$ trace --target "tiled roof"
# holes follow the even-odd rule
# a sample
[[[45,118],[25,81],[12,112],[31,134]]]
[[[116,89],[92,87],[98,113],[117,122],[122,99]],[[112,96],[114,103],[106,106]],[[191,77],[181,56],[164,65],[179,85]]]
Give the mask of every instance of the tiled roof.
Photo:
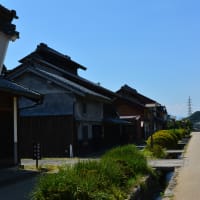
[[[32,58],[30,62],[32,63],[28,64],[22,64],[15,68],[16,69],[11,70],[7,76],[10,79],[14,79],[19,76],[27,70],[34,69],[34,68],[36,69],[43,68],[40,66],[47,66],[51,69],[53,69],[57,71],[58,72],[57,74],[62,74],[65,78],[66,79],[77,84],[94,92],[102,95],[110,99],[112,99],[118,96],[118,94],[113,92],[112,91],[97,84],[82,77],[73,74],[63,70],[52,64],[46,61],[39,58]],[[44,71],[48,73],[46,70]],[[56,76],[56,73],[54,73],[55,74]]]
[[[70,69],[68,68],[72,68],[75,70],[79,69],[86,70],[87,68],[83,66],[71,59],[71,57],[63,54],[49,47],[45,44],[44,43],[40,43],[37,47],[35,51],[26,56],[20,60],[18,61],[21,63],[25,63],[28,59],[28,61],[32,59],[33,58],[40,58],[42,59],[66,70],[66,71]]]
[[[18,18],[16,14],[16,11],[14,10],[9,10],[1,5],[0,6],[0,31],[12,37],[14,36],[15,40],[17,38],[19,38],[19,32],[16,31],[16,27],[15,25],[11,23],[14,18]]]
[[[113,99],[114,98],[119,96],[118,94],[98,84],[88,80],[82,77],[77,74],[72,73],[69,71],[65,69],[65,67],[61,67],[57,65],[58,63],[46,59],[41,56],[38,56],[37,50],[38,51],[45,49],[43,50],[48,54],[44,56],[46,56],[51,57],[49,58],[53,59],[51,55],[53,53],[57,55],[59,57],[74,63],[75,64],[71,66],[73,66],[78,64],[79,68],[86,69],[86,68],[79,64],[73,61],[70,57],[60,53],[50,48],[46,45],[42,43],[41,43],[34,52],[33,52],[20,60],[19,62],[23,63],[14,69],[12,70],[11,70],[7,76],[8,77],[12,79],[17,77],[21,72],[31,67],[41,67],[41,68],[45,67],[50,68],[45,71],[50,71],[54,70],[56,75],[57,74],[61,74],[60,73],[67,79],[80,85],[104,96],[106,96]],[[66,67],[67,67],[71,67],[67,65]]]
[[[125,84],[125,85],[120,88],[121,89],[116,92],[116,93],[120,94],[123,98],[128,98],[129,100],[138,101],[139,103],[144,105],[144,106],[149,103],[155,103],[157,102],[153,100],[148,97],[145,96],[137,92],[138,91],[133,88]]]
[[[47,65],[51,68],[55,68],[55,69],[63,74],[64,74],[65,77],[67,77],[67,79],[77,83],[81,85],[98,93],[100,93],[104,95],[110,97],[108,98],[113,98],[117,96],[119,96],[118,95],[110,90],[99,85],[98,84],[84,78],[73,74],[58,68],[54,65],[50,63],[45,61],[38,58],[39,59],[35,59],[34,62],[38,62],[42,65]],[[19,68],[21,67],[20,65]],[[12,72],[11,73],[12,75]]]
[[[41,99],[43,97],[38,93],[33,91],[18,84],[14,82],[8,80],[2,77],[0,77],[0,91],[3,92],[9,93],[13,95],[13,96],[17,95],[15,96],[21,96],[37,101]]]
[[[72,89],[76,90],[77,93],[81,94],[95,96],[95,97],[103,99],[107,101],[110,101],[110,98],[107,97],[100,94],[78,84],[65,78],[49,72],[39,69],[36,70],[39,71],[39,72],[44,74],[52,78],[54,79],[52,80],[58,81],[63,84],[63,86],[69,87],[69,85]]]

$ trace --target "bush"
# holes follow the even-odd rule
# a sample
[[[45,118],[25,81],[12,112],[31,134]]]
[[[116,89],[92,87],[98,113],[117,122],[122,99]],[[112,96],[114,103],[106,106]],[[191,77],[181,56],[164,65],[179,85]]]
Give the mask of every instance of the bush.
[[[153,139],[153,145],[158,145],[162,147],[163,148],[172,149],[176,147],[177,145],[177,140],[176,140],[174,135],[168,130],[161,130],[156,132],[152,135]],[[151,146],[151,138],[150,136],[147,140],[147,147],[150,148]]]
[[[139,174],[144,174],[148,173],[148,170],[146,158],[133,145],[130,145],[116,148],[108,152],[98,161],[92,161],[80,162],[74,165],[74,167],[65,167],[61,168],[57,174],[51,174],[45,175],[40,178],[36,187],[32,194],[32,200],[61,200],[63,199],[74,200],[78,199],[83,200],[113,200],[115,199],[122,200],[126,198],[126,192],[128,185],[129,180],[134,178]]]
[[[73,170],[71,168],[67,168],[63,171],[62,169],[59,173],[55,174],[48,174],[41,176],[38,180],[38,182],[37,187],[36,187],[31,195],[33,200],[56,200],[65,199],[66,197],[67,196],[69,200],[72,199],[73,199],[73,193],[70,192],[73,191],[77,188],[77,182],[76,177]]]
[[[172,149],[177,147],[177,145],[178,141],[182,139],[187,133],[187,130],[183,129],[171,129],[167,130],[160,130],[156,132],[152,135],[153,139],[153,145],[158,145],[163,148]],[[151,136],[147,139],[146,144],[147,142],[147,148],[150,149],[151,147]]]
[[[63,199],[74,200],[78,199],[83,200],[100,200],[106,199],[104,200],[115,199],[124,199],[124,194],[117,185],[117,180],[120,175],[116,172],[120,170],[118,170],[110,164],[109,166],[97,161],[90,161],[86,162],[82,162],[75,164],[74,168],[67,167],[62,169],[56,174],[49,174],[41,177],[38,182],[37,186],[32,194],[32,200],[61,200]],[[108,173],[102,173],[106,171]],[[112,176],[111,174],[112,169]],[[112,181],[115,180],[115,182]]]
[[[163,148],[159,145],[158,144],[154,144],[153,147],[147,146],[149,147],[147,147],[143,150],[144,154],[148,157],[152,158],[156,157],[154,158],[165,158],[167,154],[165,152],[164,148]]]
[[[136,174],[144,174],[148,172],[147,161],[144,155],[133,145],[127,145],[121,147],[115,148],[106,153],[102,158],[102,162],[103,161],[108,159],[109,161],[116,162],[120,165],[120,167],[125,168],[127,165],[127,167],[130,171],[129,173],[133,176]]]
[[[191,121],[187,119],[183,119],[183,120],[168,121],[167,128],[168,129],[183,129],[187,130],[188,134],[191,132],[192,128],[192,123]]]
[[[177,135],[179,138],[179,140],[186,136],[188,134],[188,130],[184,129],[175,129],[174,131]]]

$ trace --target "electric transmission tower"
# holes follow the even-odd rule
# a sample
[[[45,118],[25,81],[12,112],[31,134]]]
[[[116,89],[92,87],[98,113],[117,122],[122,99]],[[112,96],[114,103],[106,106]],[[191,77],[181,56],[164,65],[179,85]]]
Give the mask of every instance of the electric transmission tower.
[[[188,116],[191,116],[192,112],[192,104],[191,97],[189,95],[188,102]]]

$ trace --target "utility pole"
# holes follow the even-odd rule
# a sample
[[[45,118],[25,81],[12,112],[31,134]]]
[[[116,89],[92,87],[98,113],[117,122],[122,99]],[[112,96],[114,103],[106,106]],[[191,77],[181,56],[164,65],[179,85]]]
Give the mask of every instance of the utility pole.
[[[191,116],[192,112],[192,104],[191,97],[189,95],[188,102],[188,116]]]

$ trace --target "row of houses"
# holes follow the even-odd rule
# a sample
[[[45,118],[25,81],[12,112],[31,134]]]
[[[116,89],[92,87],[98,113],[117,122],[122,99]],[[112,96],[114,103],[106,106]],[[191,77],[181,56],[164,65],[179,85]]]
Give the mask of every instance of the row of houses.
[[[122,86],[117,92],[113,92],[78,75],[78,70],[86,70],[86,68],[73,60],[69,57],[49,47],[42,43],[37,46],[36,50],[20,60],[20,65],[7,73],[6,78],[23,86],[37,92],[43,96],[43,101],[38,104],[30,100],[23,98],[19,99],[19,111],[20,118],[19,135],[19,151],[21,157],[30,157],[32,154],[32,144],[35,142],[41,143],[43,156],[66,156],[67,153],[80,156],[114,145],[138,142],[142,142],[154,131],[161,128],[165,125],[166,117],[167,112],[165,108],[155,101],[139,93],[134,89],[127,85]],[[72,146],[70,153],[68,146]]]
[[[122,86],[118,91],[114,92],[82,77],[78,73],[79,70],[86,70],[86,68],[69,57],[49,47],[45,43],[40,43],[34,51],[20,60],[20,65],[11,70],[4,70],[1,75],[3,82],[7,81],[11,84],[24,89],[23,90],[17,89],[18,93],[13,93],[14,86],[5,94],[1,94],[0,103],[0,120],[4,119],[1,123],[11,130],[4,129],[0,136],[0,147],[8,149],[5,140],[15,145],[11,149],[9,154],[0,150],[6,158],[14,152],[15,156],[15,160],[24,157],[32,157],[34,143],[40,143],[43,157],[84,156],[96,152],[101,151],[112,146],[133,143],[142,143],[151,134],[155,131],[165,127],[167,119],[167,113],[166,108],[154,100],[141,94],[131,87],[127,85]],[[4,112],[5,106],[9,102],[6,98],[8,95],[12,99],[9,106],[10,114]],[[5,117],[3,116],[10,115],[10,119]],[[15,123],[12,121],[16,118]],[[5,139],[3,135],[6,135]]]

